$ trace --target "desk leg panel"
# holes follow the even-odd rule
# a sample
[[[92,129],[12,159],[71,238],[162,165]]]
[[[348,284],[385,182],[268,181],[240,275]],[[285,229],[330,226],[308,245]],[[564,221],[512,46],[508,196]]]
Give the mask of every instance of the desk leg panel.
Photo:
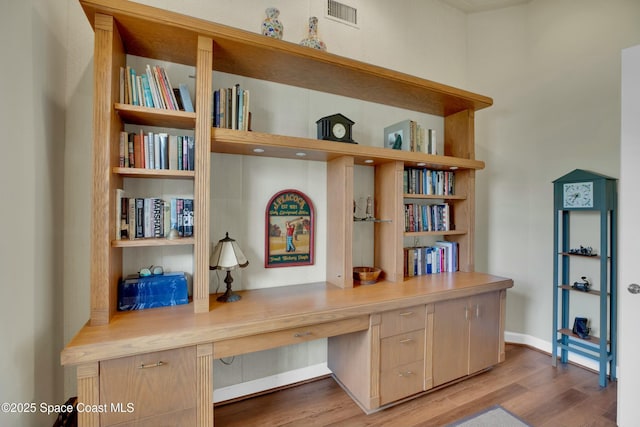
[[[98,362],[94,362],[77,366],[77,382],[78,402],[82,402],[85,406],[90,405],[99,405],[99,366]],[[83,411],[78,413],[78,427],[99,427],[100,420],[98,412]]]
[[[213,408],[213,343],[197,345],[197,427],[213,427],[214,423]]]

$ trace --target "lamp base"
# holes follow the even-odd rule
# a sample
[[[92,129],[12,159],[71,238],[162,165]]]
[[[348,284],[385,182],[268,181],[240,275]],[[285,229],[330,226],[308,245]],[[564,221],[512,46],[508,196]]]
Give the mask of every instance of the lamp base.
[[[233,302],[237,301],[241,299],[241,295],[235,294],[229,291],[227,291],[222,295],[216,298],[217,301],[222,302]]]
[[[231,275],[230,270],[227,270],[227,274],[224,280],[226,284],[226,291],[223,295],[219,296],[216,300],[220,302],[234,302],[240,300],[241,296],[237,294],[232,293],[231,287],[233,280]]]

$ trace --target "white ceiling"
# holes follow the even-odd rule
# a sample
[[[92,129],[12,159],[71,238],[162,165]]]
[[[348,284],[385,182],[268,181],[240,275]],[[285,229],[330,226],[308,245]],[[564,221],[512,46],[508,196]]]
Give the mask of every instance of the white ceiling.
[[[443,0],[443,2],[460,10],[467,13],[472,13],[508,7],[520,4],[528,3],[531,0]]]

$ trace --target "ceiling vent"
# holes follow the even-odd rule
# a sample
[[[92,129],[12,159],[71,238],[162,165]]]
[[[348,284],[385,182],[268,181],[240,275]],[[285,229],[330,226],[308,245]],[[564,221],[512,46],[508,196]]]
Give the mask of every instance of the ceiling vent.
[[[338,21],[357,28],[358,23],[357,20],[357,9],[351,6],[332,0],[327,0],[327,17],[334,20]]]

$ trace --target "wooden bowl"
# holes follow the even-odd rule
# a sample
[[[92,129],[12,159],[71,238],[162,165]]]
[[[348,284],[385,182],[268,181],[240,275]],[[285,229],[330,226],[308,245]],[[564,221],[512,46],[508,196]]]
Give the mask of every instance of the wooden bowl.
[[[381,272],[381,269],[376,267],[353,267],[353,279],[364,285],[368,285],[376,283]]]

